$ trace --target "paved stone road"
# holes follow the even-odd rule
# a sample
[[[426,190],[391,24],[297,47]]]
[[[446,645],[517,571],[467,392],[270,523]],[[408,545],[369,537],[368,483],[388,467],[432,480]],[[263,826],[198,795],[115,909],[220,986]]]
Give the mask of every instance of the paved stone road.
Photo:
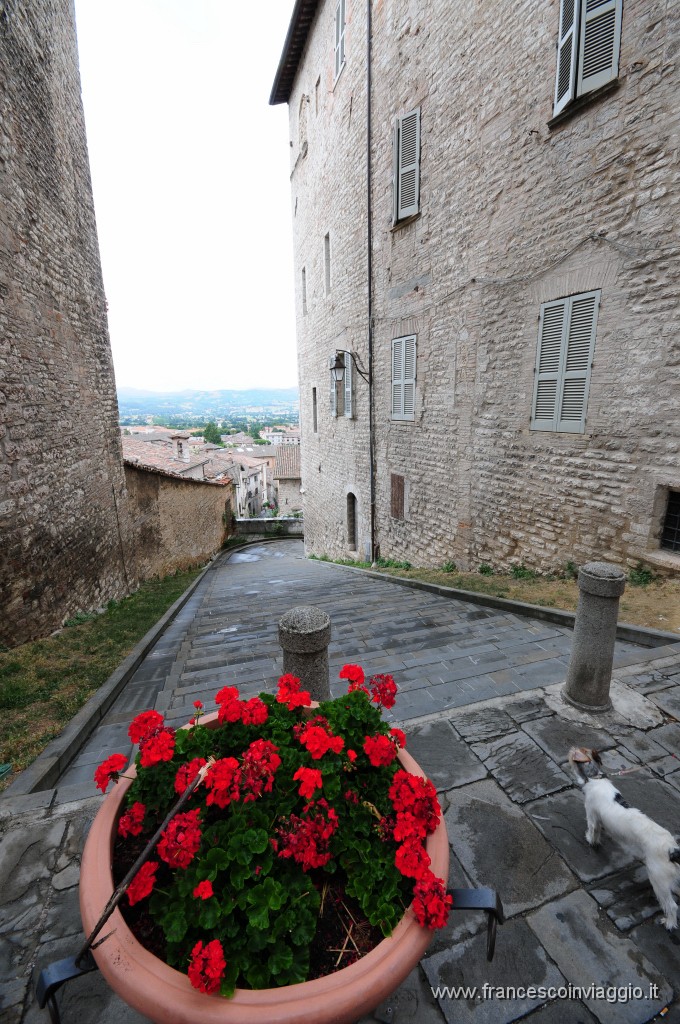
[[[455,913],[406,982],[362,1024],[504,1024],[521,1019],[534,1024],[642,1024],[669,1007],[663,1021],[680,1023],[680,939],[664,931],[644,871],[606,838],[597,852],[585,845],[583,799],[565,769],[566,752],[573,743],[601,748],[609,771],[639,765],[639,771],[616,780],[625,798],[680,834],[680,644],[649,651],[622,650],[612,686],[614,711],[594,718],[563,705],[554,675],[565,668],[565,632],[400,588],[328,565],[298,562],[292,545],[276,557],[276,544],[266,557],[250,560],[259,550],[245,552],[224,572],[211,573],[124,693],[125,723],[153,689],[173,718],[185,717],[185,704],[228,681],[256,690],[280,670],[275,644],[275,620],[293,603],[320,603],[334,616],[333,670],[347,660],[362,662],[368,671],[393,670],[402,691],[394,712],[406,724],[408,747],[437,785],[452,847],[450,885],[488,885],[500,891],[509,920],[499,931],[495,960],[487,964],[483,916],[471,911]],[[32,976],[46,963],[74,953],[83,941],[77,906],[78,865],[83,839],[102,798],[82,795],[83,779],[75,778],[55,790],[0,800],[0,999],[2,1024],[33,1024],[49,1020],[33,1000]],[[67,985],[60,999],[63,1024],[142,1024],[142,1018],[109,992],[97,973]],[[477,997],[443,992],[456,986],[477,987]],[[109,751],[100,732],[97,761]],[[544,681],[532,672],[537,664],[547,668]],[[473,661],[483,653],[493,656],[481,667]],[[248,658],[237,655],[239,644],[249,649]],[[121,724],[111,720],[101,728],[115,730]],[[611,1001],[610,987],[619,990],[619,1001]],[[534,651],[537,659],[515,660]]]
[[[571,630],[514,614],[453,600],[305,557],[302,542],[282,541],[256,545],[221,558],[207,573],[202,584],[155,647],[60,782],[58,798],[68,800],[90,792],[93,767],[110,753],[132,751],[125,732],[135,712],[154,706],[165,712],[169,721],[180,723],[190,717],[193,700],[200,699],[211,708],[215,692],[223,685],[237,685],[245,697],[273,687],[282,670],[282,653],[277,640],[278,619],[293,606],[310,604],[322,608],[332,619],[332,639],[329,651],[330,675],[340,693],[339,670],[345,662],[361,663],[367,673],[390,672],[398,678],[401,699],[393,715],[405,722],[482,700],[548,685],[565,677],[571,643]],[[616,642],[617,664],[639,649],[629,643]]]

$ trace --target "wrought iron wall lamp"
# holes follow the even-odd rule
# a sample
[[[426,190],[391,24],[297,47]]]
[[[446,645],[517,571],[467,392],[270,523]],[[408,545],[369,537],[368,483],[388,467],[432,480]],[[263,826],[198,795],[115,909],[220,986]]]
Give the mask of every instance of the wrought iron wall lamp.
[[[344,378],[345,370],[345,359],[347,355],[351,358],[356,370],[366,383],[371,384],[370,375],[366,373],[353,352],[345,350],[338,350],[336,352],[335,357],[331,357],[330,364],[330,372],[334,383],[342,383]]]

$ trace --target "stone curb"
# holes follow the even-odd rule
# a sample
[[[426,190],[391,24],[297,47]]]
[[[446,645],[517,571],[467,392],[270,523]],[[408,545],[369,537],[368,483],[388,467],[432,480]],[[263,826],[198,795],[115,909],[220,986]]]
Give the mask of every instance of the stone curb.
[[[31,795],[51,788],[64,770],[73,759],[135,672],[144,658],[190,598],[205,576],[218,560],[219,554],[202,571],[196,579],[137,644],[129,654],[77,713],[64,729],[0,796],[0,800]]]
[[[395,576],[320,559],[314,559],[319,564],[326,564],[381,580],[391,581],[405,587],[427,591],[446,598],[461,600],[550,622],[573,629],[575,621],[575,613],[521,602],[481,593],[446,587],[435,583]],[[617,626],[616,639],[651,648],[680,643],[680,633],[657,630],[620,622]]]

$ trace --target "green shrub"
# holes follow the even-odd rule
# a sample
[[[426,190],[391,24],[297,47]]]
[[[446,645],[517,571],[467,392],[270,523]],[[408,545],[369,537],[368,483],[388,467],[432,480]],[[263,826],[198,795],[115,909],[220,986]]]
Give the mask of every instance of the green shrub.
[[[515,579],[528,580],[536,579],[538,575],[535,571],[530,569],[522,563],[511,567],[511,574]]]
[[[457,571],[457,567],[455,562],[449,560],[444,563],[441,570],[447,573],[452,573]]]
[[[490,565],[486,563],[482,563],[479,567],[478,572],[485,576],[490,576],[494,574],[494,570]]]
[[[636,567],[630,570],[628,577],[630,584],[634,586],[646,586],[654,580],[654,574],[650,568],[639,562]]]
[[[564,576],[571,579],[576,580],[578,577],[579,567],[572,561],[570,560],[566,562],[564,570]]]

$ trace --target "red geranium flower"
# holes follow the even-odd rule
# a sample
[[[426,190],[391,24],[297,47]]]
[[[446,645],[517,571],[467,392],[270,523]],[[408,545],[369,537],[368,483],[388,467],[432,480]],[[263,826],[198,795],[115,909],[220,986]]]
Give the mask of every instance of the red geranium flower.
[[[394,740],[400,748],[406,748],[406,734],[400,729],[395,727],[390,729],[390,734]]]
[[[396,758],[398,752],[395,744],[389,737],[382,735],[377,735],[373,737],[366,737],[364,741],[363,748],[372,766],[376,767],[387,766]]]
[[[332,856],[329,846],[330,840],[337,829],[339,824],[338,814],[323,798],[314,803],[308,803],[300,816],[293,814],[283,821],[277,830],[278,842],[274,847],[281,858],[293,858],[305,871],[324,866]]]
[[[181,766],[177,772],[174,783],[175,792],[182,795],[194,779],[202,767],[207,763],[205,758],[198,757],[193,759],[189,762]]]
[[[173,729],[161,729],[160,731],[150,734],[140,742],[140,764],[144,767],[151,767],[158,763],[172,760],[175,747],[175,734]]]
[[[316,789],[322,788],[322,775],[320,771],[302,766],[297,770],[293,776],[294,781],[301,781],[299,792],[300,796],[307,798],[312,798]]]
[[[414,888],[414,899],[412,904],[415,915],[420,925],[432,929],[444,927],[448,918],[448,913],[453,901],[451,896],[446,894],[446,889],[443,880],[436,877],[429,867],[417,881]]]
[[[130,905],[133,905],[151,893],[156,880],[155,875],[159,866],[158,862],[154,862],[146,861],[141,867],[127,889],[127,895]]]
[[[200,808],[192,811],[175,815],[163,833],[157,847],[158,854],[170,867],[186,869],[199,849],[201,840],[200,821]]]
[[[95,771],[94,778],[97,787],[104,793],[110,780],[117,781],[119,774],[123,771],[127,764],[127,758],[121,754],[113,754],[99,765]]]
[[[191,959],[188,969],[188,974],[191,984],[200,991],[209,994],[215,991],[219,988],[226,966],[223,949],[219,940],[215,939],[205,945],[200,941],[192,948]]]
[[[429,867],[431,860],[422,843],[419,839],[409,839],[398,847],[395,856],[395,864],[402,875],[419,879]]]
[[[352,664],[345,664],[339,672],[339,679],[347,679],[358,686],[364,685],[365,675],[361,666]]]
[[[126,839],[129,835],[135,836],[139,835],[143,829],[143,821],[146,809],[144,804],[140,802],[135,802],[126,813],[121,816],[118,825],[118,834]]]
[[[299,679],[290,673],[287,673],[279,678],[276,698],[277,702],[286,704],[288,710],[293,711],[296,707],[311,706],[311,694],[307,691],[302,691],[300,688],[301,684]]]
[[[209,791],[205,800],[208,805],[215,804],[221,808],[225,807],[233,800],[239,800],[240,769],[238,761],[233,756],[217,760],[208,771],[205,778],[205,785]]]
[[[241,707],[241,718],[244,725],[261,725],[267,721],[268,715],[267,707],[259,697],[255,697],[247,701],[239,703]]]
[[[394,707],[397,688],[392,675],[379,674],[372,677],[370,683],[370,688],[373,702],[378,704],[388,709]]]
[[[298,737],[303,746],[308,750],[314,760],[319,760],[329,749],[335,753],[340,753],[344,746],[344,741],[342,737],[336,737],[328,730],[322,726],[313,724],[310,722],[302,731]]]
[[[270,741],[259,739],[250,744],[243,756],[239,779],[241,788],[247,791],[243,799],[244,803],[254,800],[264,792],[268,793],[272,791],[275,774],[281,763],[281,758],[277,755],[278,748]]]
[[[211,898],[214,894],[212,884],[210,880],[203,880],[193,889],[193,896],[196,898],[200,898],[204,900]]]
[[[128,730],[128,735],[132,742],[136,744],[140,742],[152,733],[163,727],[164,719],[160,713],[154,710],[148,710],[137,715],[131,723]]]

